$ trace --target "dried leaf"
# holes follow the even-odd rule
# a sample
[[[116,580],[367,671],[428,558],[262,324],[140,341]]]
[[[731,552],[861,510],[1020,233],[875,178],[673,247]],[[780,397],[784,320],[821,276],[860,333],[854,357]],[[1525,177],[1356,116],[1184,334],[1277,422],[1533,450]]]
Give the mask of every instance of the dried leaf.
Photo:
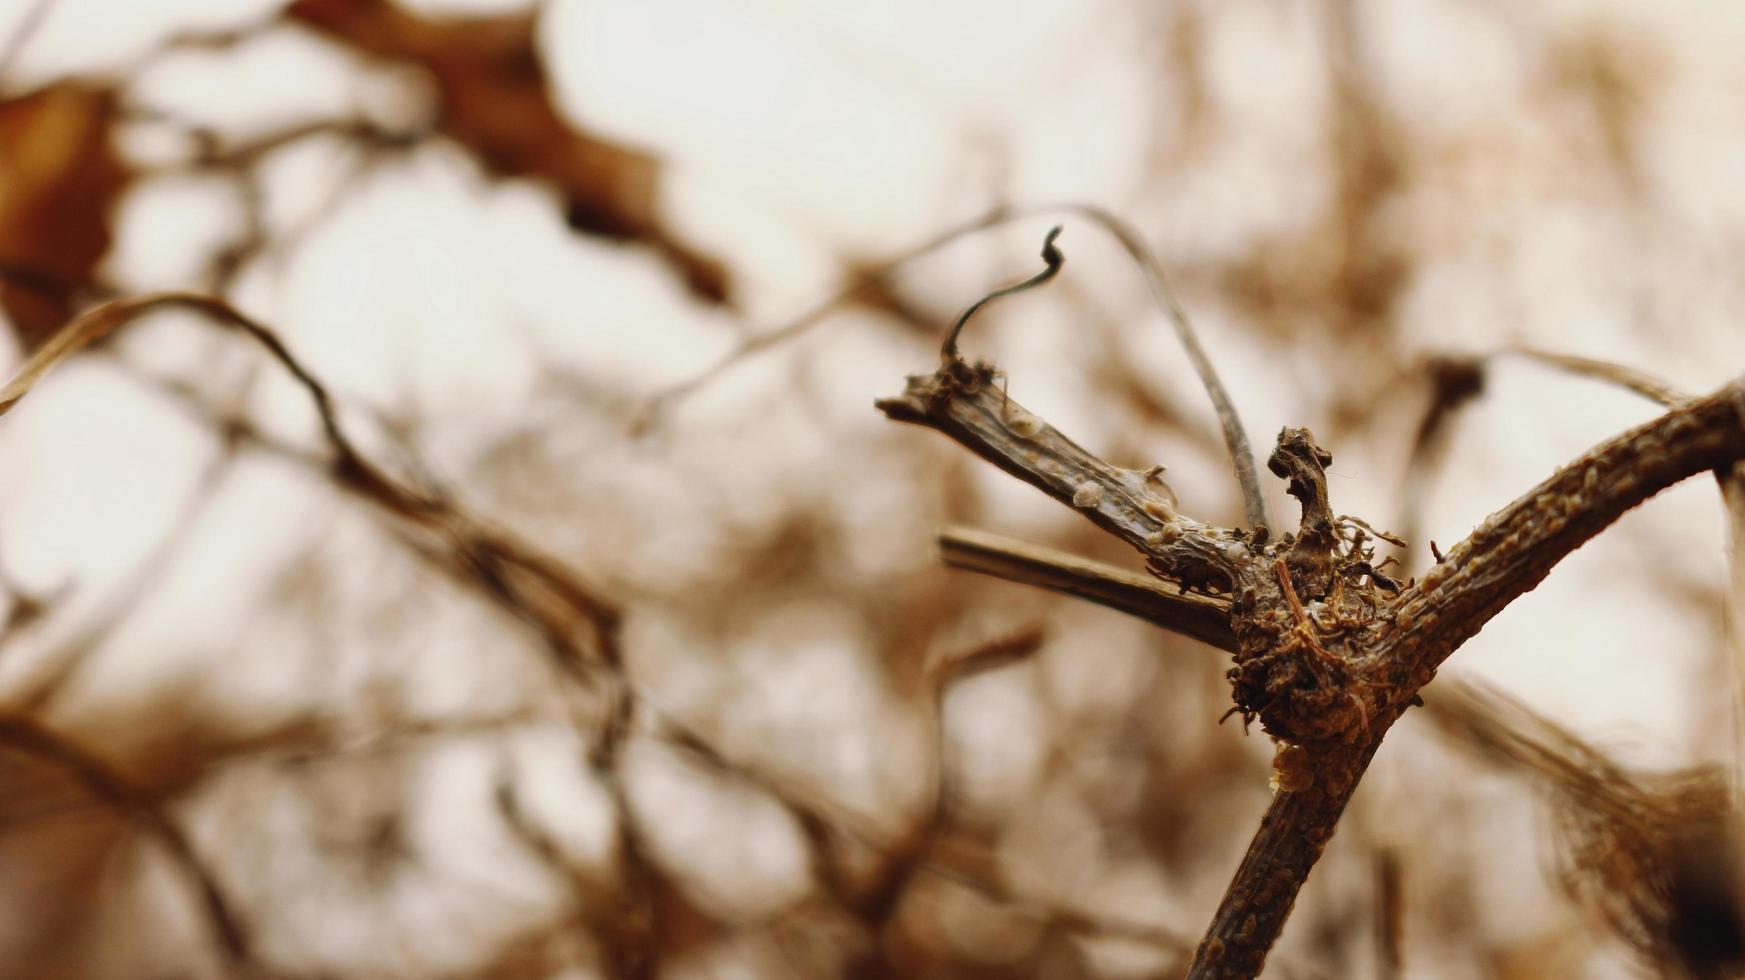
[[[113,90],[65,82],[0,103],[0,302],[24,350],[34,350],[71,316],[77,292],[92,280],[94,269],[109,248],[112,237],[110,221],[114,204],[133,176],[110,142],[116,107]]]
[[[557,112],[535,44],[535,17],[530,13],[488,17],[429,19],[413,15],[383,0],[300,0],[289,7],[286,16],[366,55],[415,63],[429,72],[437,93],[437,129],[473,152],[488,171],[499,177],[537,177],[554,183],[565,196],[567,222],[576,230],[648,244],[677,268],[694,294],[715,302],[725,302],[730,286],[722,263],[679,242],[661,223],[656,203],[659,163],[653,155],[580,132]]]

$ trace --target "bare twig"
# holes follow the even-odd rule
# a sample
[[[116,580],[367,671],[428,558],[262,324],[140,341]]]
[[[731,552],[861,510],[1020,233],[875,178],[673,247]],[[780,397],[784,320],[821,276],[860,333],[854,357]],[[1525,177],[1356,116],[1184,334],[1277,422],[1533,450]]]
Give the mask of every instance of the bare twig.
[[[943,560],[953,566],[1078,597],[1129,614],[1171,631],[1192,637],[1221,650],[1234,652],[1238,646],[1229,624],[1229,603],[1221,599],[1187,594],[1168,587],[1155,576],[1132,572],[1046,547],[974,529],[949,527],[938,536]]]
[[[1403,951],[1404,911],[1401,863],[1397,851],[1383,847],[1375,856],[1377,932],[1377,977],[1381,980],[1397,980],[1403,972]]]
[[[1155,301],[1163,309],[1215,409],[1244,503],[1247,523],[1254,532],[1265,535],[1269,527],[1250,443],[1233,403],[1202,346],[1161,265],[1132,226],[1104,208],[1082,203],[1062,203],[1020,208],[999,207],[964,224],[950,228],[902,252],[878,266],[858,282],[789,323],[748,339],[700,374],[654,396],[638,418],[637,429],[644,432],[668,407],[694,393],[746,358],[791,340],[823,321],[837,307],[879,283],[903,265],[973,233],[1011,221],[1051,212],[1075,213],[1098,224],[1117,241],[1141,269]],[[977,307],[972,307],[956,322],[946,343],[947,352],[955,352],[956,333]],[[1051,270],[1058,266],[1058,253],[1048,262]]]
[[[1517,356],[1580,376],[1606,381],[1627,389],[1663,406],[1670,406],[1685,399],[1689,396],[1659,379],[1639,370],[1612,362],[1526,347],[1517,347],[1504,350],[1503,354]]]
[[[1054,243],[1063,229],[1057,225],[1049,231],[1045,237],[1041,252],[1046,267],[1043,271],[1023,281],[995,290],[974,303],[961,314],[947,333],[941,349],[942,360],[948,362],[959,359],[957,343],[964,326],[983,307],[997,299],[1029,290],[1047,283],[1057,275],[1065,259]]]
[[[1233,402],[1200,343],[1190,321],[1169,284],[1161,265],[1135,230],[1113,213],[1092,205],[1070,205],[1064,208],[1091,218],[1113,235],[1144,272],[1154,298],[1165,311],[1173,329],[1189,358],[1216,411],[1243,498],[1248,526],[1258,534],[1265,534],[1269,528],[1264,497],[1260,490],[1252,449]]]
[[[1016,211],[1001,206],[957,226],[951,227],[909,247],[873,267],[852,284],[785,324],[756,334],[741,343],[703,371],[654,395],[639,413],[637,428],[645,432],[665,412],[749,358],[794,339],[821,323],[833,312],[848,302],[883,283],[885,279],[904,266],[973,233],[1033,214],[1032,210]]]
[[[1679,407],[1660,418],[1597,447],[1482,524],[1418,582],[1397,595],[1380,584],[1359,538],[1347,544],[1327,500],[1323,469],[1333,459],[1303,430],[1285,430],[1270,464],[1305,505],[1298,534],[1275,543],[1184,519],[1146,490],[1146,474],[1113,468],[1012,401],[997,385],[998,369],[950,358],[932,375],[910,377],[904,394],[877,403],[889,417],[937,429],[965,447],[1071,507],[1146,555],[1151,570],[1190,589],[1231,593],[1231,629],[1238,642],[1232,677],[1237,707],[1276,737],[1302,749],[1302,777],[1275,797],[1202,942],[1189,978],[1252,976],[1258,972],[1299,891],[1386,732],[1448,655],[1507,604],[1539,582],[1557,562],[1630,508],[1680,479],[1745,459],[1745,380]]]

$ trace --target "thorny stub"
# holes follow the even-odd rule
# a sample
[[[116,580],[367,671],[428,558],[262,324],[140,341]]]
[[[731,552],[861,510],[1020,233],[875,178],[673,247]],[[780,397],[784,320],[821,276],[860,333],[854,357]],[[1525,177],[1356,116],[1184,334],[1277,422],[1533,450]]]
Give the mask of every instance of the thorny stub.
[[[877,402],[894,419],[931,425],[1141,549],[1152,571],[1186,590],[1231,596],[1230,625],[1237,643],[1231,677],[1235,708],[1247,722],[1258,718],[1270,735],[1294,744],[1355,742],[1387,728],[1400,690],[1416,691],[1405,668],[1374,655],[1382,630],[1398,626],[1391,607],[1400,588],[1376,566],[1373,540],[1395,540],[1356,518],[1335,516],[1328,499],[1324,470],[1333,460],[1306,429],[1285,429],[1268,465],[1304,505],[1299,530],[1274,538],[1267,531],[1216,527],[1179,513],[1154,469],[1128,470],[1101,461],[1015,403],[999,385],[1000,372],[987,363],[972,365],[948,353],[937,372],[910,377],[903,395]]]
[[[1368,736],[1371,723],[1394,706],[1384,703],[1388,691],[1397,690],[1383,665],[1364,652],[1376,648],[1370,638],[1387,624],[1383,614],[1398,586],[1376,569],[1372,539],[1379,533],[1354,518],[1334,517],[1327,496],[1324,468],[1332,463],[1332,455],[1316,445],[1307,429],[1285,428],[1268,463],[1270,471],[1289,481],[1289,492],[1303,504],[1303,516],[1298,532],[1255,546],[1253,559],[1238,565],[1232,584],[1232,626],[1240,646],[1229,674],[1236,707],[1246,722],[1258,717],[1267,732],[1290,743],[1349,742]]]

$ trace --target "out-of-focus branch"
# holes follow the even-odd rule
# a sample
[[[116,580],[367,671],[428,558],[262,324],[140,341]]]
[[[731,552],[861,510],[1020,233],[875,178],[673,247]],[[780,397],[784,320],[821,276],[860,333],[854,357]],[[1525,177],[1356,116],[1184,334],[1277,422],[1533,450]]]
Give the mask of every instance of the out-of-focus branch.
[[[1690,397],[1669,384],[1642,371],[1613,362],[1527,347],[1516,347],[1505,350],[1503,354],[1516,356],[1579,376],[1605,381],[1624,388],[1661,405],[1669,407]]]
[[[323,467],[333,482],[400,522],[401,527],[420,536],[419,548],[442,557],[445,564],[511,615],[531,626],[542,637],[558,670],[580,688],[599,694],[602,707],[588,761],[601,773],[619,816],[624,894],[640,911],[629,919],[652,928],[653,898],[642,885],[648,871],[615,763],[618,752],[632,725],[636,702],[618,652],[618,610],[561,561],[457,509],[452,503],[421,492],[393,478],[360,452],[343,427],[332,398],[323,383],[295,357],[274,332],[218,298],[192,293],[164,293],[106,303],[77,318],[38,349],[0,391],[0,416],[17,404],[48,371],[92,342],[148,314],[168,310],[187,311],[243,334],[259,344],[308,394],[333,457]],[[643,937],[602,936],[609,945],[624,939],[624,946],[607,951],[620,962],[645,961],[652,952]]]
[[[814,835],[829,828],[884,857],[888,864],[886,879],[870,889],[861,881],[857,898],[842,892],[834,896],[853,907],[883,900],[894,913],[902,884],[919,872],[962,886],[1019,914],[1085,936],[1122,938],[1173,952],[1184,952],[1192,946],[1187,938],[1168,928],[1116,916],[1091,914],[1033,896],[986,875],[954,851],[939,824],[937,811],[914,831],[896,838],[790,784],[787,780],[723,755],[706,737],[666,716],[669,740],[701,762],[744,781],[782,803]],[[831,873],[821,875],[830,885]],[[814,839],[815,850],[825,843]]]
[[[635,428],[640,432],[650,429],[668,409],[708,385],[740,363],[762,352],[779,346],[806,333],[848,302],[879,286],[901,267],[969,235],[1035,213],[998,207],[968,221],[939,232],[862,272],[855,282],[784,324],[760,332],[743,341],[703,371],[652,396],[639,412]]]
[[[1050,904],[1043,905],[949,863],[949,856],[937,848],[937,821],[910,838],[888,841],[777,779],[725,758],[706,740],[640,697],[621,670],[611,638],[617,614],[557,561],[500,532],[487,529],[449,504],[399,483],[364,457],[347,435],[328,391],[269,329],[214,298],[190,294],[166,294],[100,306],[50,342],[1,393],[9,409],[56,364],[103,335],[153,311],[182,308],[240,330],[267,348],[310,394],[335,459],[325,462],[302,455],[238,420],[222,421],[226,437],[303,460],[328,474],[340,486],[397,520],[416,550],[455,571],[542,633],[562,663],[574,668],[587,659],[577,641],[576,612],[586,609],[607,641],[597,648],[606,660],[612,718],[594,751],[596,768],[610,775],[615,747],[625,735],[633,705],[661,723],[674,743],[770,793],[807,825],[837,829],[883,853],[892,861],[891,910],[903,882],[916,872],[941,875],[1053,925],[1087,934],[1120,936],[1180,952],[1186,940],[1151,925],[1108,920]],[[624,974],[646,973],[654,968],[646,920],[635,917],[591,922],[607,947],[605,954]],[[614,777],[605,780],[624,827],[624,891],[646,904],[653,870],[628,819],[629,808]],[[986,666],[987,657],[972,657],[952,665],[958,671]],[[174,391],[194,404],[192,392]],[[641,923],[627,934],[624,923]]]
[[[234,976],[262,975],[252,952],[246,927],[211,870],[206,866],[178,824],[146,793],[95,755],[67,737],[27,717],[0,714],[0,750],[18,751],[47,762],[71,774],[96,800],[145,831],[164,848],[194,888],[216,944]]]
[[[1740,844],[1733,807],[1719,766],[1701,766],[1668,772],[1646,772],[1623,765],[1567,729],[1500,692],[1481,685],[1442,680],[1428,690],[1427,714],[1445,734],[1501,770],[1528,777],[1550,793],[1558,820],[1558,880],[1571,897],[1599,913],[1609,926],[1662,974],[1705,978],[1736,977],[1745,961],[1745,892],[1737,876]]]
[[[276,333],[217,298],[195,293],[162,293],[106,303],[79,317],[37,350],[0,391],[0,416],[11,410],[48,371],[84,347],[124,325],[152,313],[173,310],[187,311],[244,334],[264,348],[308,394],[325,438],[334,454],[328,472],[340,485],[414,527],[432,533],[456,567],[466,570],[487,587],[488,593],[515,614],[534,622],[568,671],[590,657],[617,658],[610,639],[618,618],[614,608],[561,562],[514,538],[456,510],[451,503],[428,496],[392,478],[361,453],[344,429],[329,391],[286,347]],[[576,638],[592,636],[593,643],[579,647]]]
[[[1377,980],[1396,980],[1403,975],[1403,957],[1404,903],[1402,892],[1402,869],[1398,852],[1391,848],[1383,848],[1375,854],[1377,955]]]
[[[0,48],[0,92],[17,59],[43,24],[56,0],[34,0]]]

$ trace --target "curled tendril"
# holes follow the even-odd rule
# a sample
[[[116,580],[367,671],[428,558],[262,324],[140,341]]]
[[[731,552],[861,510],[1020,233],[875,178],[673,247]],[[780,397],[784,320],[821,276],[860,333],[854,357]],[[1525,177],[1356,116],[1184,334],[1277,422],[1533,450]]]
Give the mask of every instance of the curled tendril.
[[[983,307],[995,299],[1011,295],[1045,284],[1056,275],[1064,262],[1064,256],[1054,244],[1064,227],[1057,224],[1046,234],[1041,252],[1046,268],[1036,275],[1023,281],[991,292],[969,307],[955,322],[942,344],[941,353],[942,362],[951,363],[961,360],[957,346],[958,337],[966,323]]]

